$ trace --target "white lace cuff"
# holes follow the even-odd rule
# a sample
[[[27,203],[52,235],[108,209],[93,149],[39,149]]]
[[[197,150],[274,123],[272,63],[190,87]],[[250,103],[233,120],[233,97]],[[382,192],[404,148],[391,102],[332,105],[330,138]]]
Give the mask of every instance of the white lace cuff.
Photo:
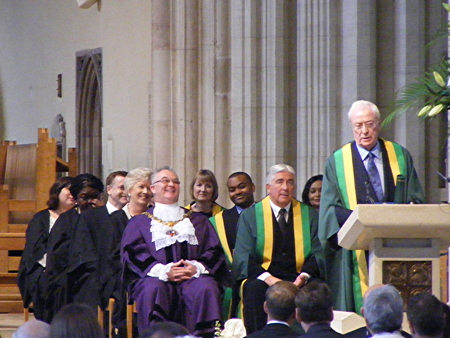
[[[158,263],[149,271],[147,275],[151,277],[155,277],[159,278],[162,281],[166,282],[168,281],[168,277],[167,274],[170,270],[173,264],[174,263],[169,263],[165,265],[160,263]]]
[[[197,270],[196,274],[191,277],[193,277],[197,278],[202,274],[209,274],[209,271],[207,271],[203,264],[195,260],[185,260],[188,262],[193,265],[197,268]]]

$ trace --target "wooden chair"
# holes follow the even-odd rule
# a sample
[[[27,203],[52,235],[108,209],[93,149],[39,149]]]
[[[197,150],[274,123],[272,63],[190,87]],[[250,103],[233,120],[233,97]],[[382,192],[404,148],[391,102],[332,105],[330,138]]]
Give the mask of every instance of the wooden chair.
[[[133,313],[137,313],[136,304],[135,302],[128,297],[128,292],[127,294],[127,305],[126,318],[126,322],[127,338],[133,338]]]

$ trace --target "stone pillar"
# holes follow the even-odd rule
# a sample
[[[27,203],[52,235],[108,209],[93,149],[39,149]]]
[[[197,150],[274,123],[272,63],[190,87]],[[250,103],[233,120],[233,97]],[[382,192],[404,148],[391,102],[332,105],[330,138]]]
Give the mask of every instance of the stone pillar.
[[[299,196],[307,179],[313,175],[322,174],[325,162],[328,157],[341,144],[339,136],[340,108],[338,106],[338,93],[341,70],[338,63],[339,59],[338,48],[342,38],[339,32],[338,20],[340,13],[340,8],[335,1],[323,0],[319,1],[313,0],[298,0],[297,5],[297,110],[297,124],[298,128],[297,143],[297,175],[299,183],[297,196]]]

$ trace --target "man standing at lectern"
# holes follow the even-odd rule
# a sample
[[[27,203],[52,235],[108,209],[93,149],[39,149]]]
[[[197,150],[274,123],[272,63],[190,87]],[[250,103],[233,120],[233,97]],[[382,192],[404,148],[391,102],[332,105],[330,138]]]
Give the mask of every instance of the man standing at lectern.
[[[363,250],[347,250],[337,245],[337,233],[358,204],[385,203],[424,203],[424,196],[410,153],[399,144],[379,138],[381,120],[379,111],[376,105],[368,101],[361,100],[353,103],[348,114],[354,137],[354,141],[345,145],[328,158],[325,168],[322,191],[319,222],[319,236],[325,251],[327,266],[327,281],[332,290],[335,303],[334,309],[339,310],[359,312],[362,305],[362,297],[367,289],[368,279],[366,255]]]

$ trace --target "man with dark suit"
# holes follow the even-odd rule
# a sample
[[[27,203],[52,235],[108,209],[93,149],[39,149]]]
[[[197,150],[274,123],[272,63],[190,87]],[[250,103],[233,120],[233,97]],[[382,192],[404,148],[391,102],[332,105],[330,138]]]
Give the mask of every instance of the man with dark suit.
[[[228,263],[231,265],[233,252],[236,240],[238,219],[243,210],[254,204],[254,197],[255,187],[250,176],[244,172],[235,172],[228,177],[227,186],[230,200],[235,204],[233,208],[224,210],[212,217],[210,219],[218,233],[221,243],[227,258]]]
[[[292,283],[285,281],[279,281],[268,288],[265,295],[264,310],[267,315],[267,325],[262,329],[247,336],[249,338],[271,338],[284,337],[293,338],[299,336],[289,327],[295,322],[295,298],[299,288]]]
[[[96,311],[98,306],[105,310],[111,297],[116,299],[116,307],[113,319],[114,324],[124,320],[125,308],[119,310],[123,295],[119,276],[113,277],[118,274],[114,271],[121,271],[120,260],[114,260],[113,255],[120,243],[115,243],[114,230],[110,217],[111,213],[124,207],[128,201],[124,187],[124,182],[127,171],[115,171],[106,178],[106,186],[108,197],[107,203],[103,206],[91,209],[81,215],[81,219],[79,225],[75,231],[69,257],[70,271],[69,278],[71,291],[75,302],[82,302],[88,304]]]
[[[289,281],[299,287],[306,283],[310,277],[320,277],[321,251],[320,243],[317,236],[317,214],[315,209],[294,199],[295,183],[295,172],[291,166],[284,164],[278,164],[270,167],[266,180],[266,188],[268,196],[261,201],[243,211],[238,222],[238,232],[233,259],[233,272],[241,288],[243,305],[242,314],[247,333],[251,333],[262,328],[266,322],[266,316],[263,309],[264,295],[268,287],[281,280]]]
[[[301,338],[343,338],[344,336],[331,328],[330,324],[333,319],[333,303],[331,291],[327,285],[323,282],[315,280],[302,287],[298,293],[295,300],[296,308],[296,318],[306,332]]]
[[[223,313],[225,319],[240,317],[238,313],[239,296],[239,292],[231,272],[231,267],[233,259],[233,253],[235,245],[237,232],[237,224],[241,212],[254,204],[254,198],[255,186],[250,176],[245,172],[235,172],[228,177],[227,186],[230,200],[235,204],[233,208],[224,210],[209,219],[216,230],[223,248],[229,269],[229,275],[225,283],[225,293],[223,303]]]
[[[413,338],[441,338],[444,336],[445,318],[443,308],[443,304],[433,295],[426,293],[420,293],[422,294],[417,294],[410,298],[407,309],[407,316],[409,325]]]

